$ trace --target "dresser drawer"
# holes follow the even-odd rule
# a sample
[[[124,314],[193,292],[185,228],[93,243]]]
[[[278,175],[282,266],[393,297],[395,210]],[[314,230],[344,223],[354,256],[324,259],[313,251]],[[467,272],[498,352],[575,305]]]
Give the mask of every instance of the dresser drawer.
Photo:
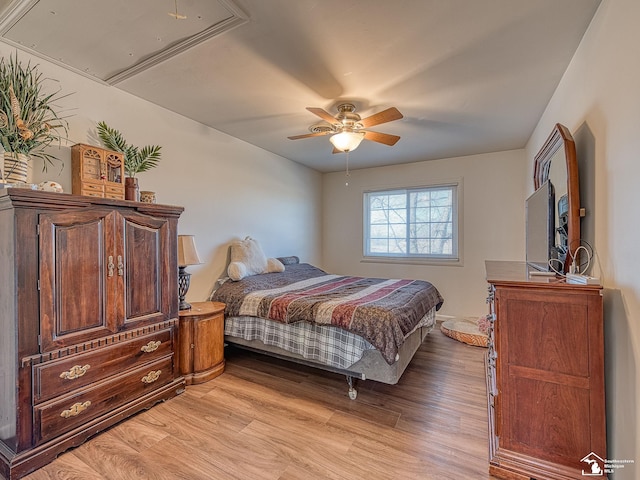
[[[137,337],[131,340],[53,361],[34,365],[33,370],[33,390],[34,404],[54,398],[108,377],[119,374],[133,367],[162,357],[172,352],[173,348],[173,329],[167,329],[153,334]]]
[[[38,443],[44,442],[84,424],[89,421],[121,406],[172,381],[174,376],[173,371],[173,355],[154,361],[127,372],[123,375],[113,377],[103,382],[94,384],[73,394],[34,407],[34,423],[35,437]]]
[[[104,197],[104,193],[100,190],[90,190],[84,189],[81,191],[81,195],[95,197],[103,198]]]
[[[101,183],[91,183],[85,180],[82,184],[82,191],[85,192],[93,192],[100,193],[100,194],[104,193],[104,185]]]
[[[105,197],[107,198],[120,199],[124,199],[125,194],[124,190],[124,186],[105,184]]]
[[[124,194],[124,186],[121,185],[105,184],[105,192],[108,194]]]

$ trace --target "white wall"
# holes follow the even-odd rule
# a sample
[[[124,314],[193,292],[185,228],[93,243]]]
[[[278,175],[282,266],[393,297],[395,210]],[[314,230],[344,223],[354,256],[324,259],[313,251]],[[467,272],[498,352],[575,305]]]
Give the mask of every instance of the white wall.
[[[428,280],[439,289],[445,300],[441,314],[455,316],[479,316],[487,313],[485,301],[487,293],[484,266],[484,260],[524,260],[524,181],[526,163],[523,150],[519,150],[422,162],[410,164],[357,170],[350,172],[349,187],[345,186],[345,173],[324,174],[323,183],[323,256],[325,269],[334,273],[393,278],[411,278]],[[363,191],[370,189],[426,185],[454,179],[463,179],[463,242],[461,249],[464,261],[462,266],[415,265],[362,262],[363,228]]]
[[[640,425],[638,415],[640,395],[640,281],[638,254],[640,231],[640,203],[638,195],[638,180],[640,176],[640,28],[640,3],[636,0],[603,0],[601,5],[581,44],[527,146],[527,159],[531,160],[556,122],[563,123],[576,135],[577,146],[582,148],[582,154],[593,158],[593,163],[579,173],[594,179],[592,198],[586,198],[592,216],[594,241],[600,263],[591,274],[602,276],[605,288],[605,347],[609,459],[636,461],[616,471],[615,479],[640,479]],[[530,163],[527,175],[533,170]]]
[[[60,150],[51,151],[64,159],[64,168],[49,168],[47,173],[41,173],[41,163],[36,163],[34,181],[53,180],[61,183],[67,192],[71,192],[71,171],[70,146],[76,143],[100,144],[94,127],[101,119],[120,131],[129,142],[136,145],[157,144],[162,146],[162,160],[157,168],[139,175],[140,189],[156,191],[158,202],[184,206],[185,210],[179,221],[179,233],[194,234],[203,265],[187,268],[193,274],[187,301],[204,301],[226,266],[228,245],[231,240],[249,235],[259,240],[267,256],[299,255],[305,261],[320,264],[320,238],[321,177],[319,173],[123,92],[114,87],[106,86],[19,51],[19,60],[36,62],[44,76],[57,80],[63,93],[74,93],[60,102],[61,108],[71,114],[68,144]],[[14,49],[0,43],[0,55],[8,56]],[[53,81],[50,87],[58,88]]]

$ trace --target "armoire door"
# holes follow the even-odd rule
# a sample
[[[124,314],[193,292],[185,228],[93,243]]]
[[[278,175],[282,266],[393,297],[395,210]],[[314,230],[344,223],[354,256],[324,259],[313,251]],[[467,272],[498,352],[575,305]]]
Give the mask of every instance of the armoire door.
[[[117,229],[121,237],[123,248],[116,259],[123,270],[124,290],[122,316],[121,320],[126,327],[135,324],[143,325],[168,320],[170,316],[171,301],[176,301],[175,297],[171,298],[165,287],[170,282],[169,275],[177,275],[177,271],[169,273],[169,223],[164,219],[160,219],[138,213],[122,212],[118,220],[121,227]]]
[[[117,211],[97,208],[79,211],[75,210],[43,214],[39,216],[40,290],[40,343],[42,352],[76,344],[117,332],[118,328],[116,312],[120,287],[116,261],[116,225]]]

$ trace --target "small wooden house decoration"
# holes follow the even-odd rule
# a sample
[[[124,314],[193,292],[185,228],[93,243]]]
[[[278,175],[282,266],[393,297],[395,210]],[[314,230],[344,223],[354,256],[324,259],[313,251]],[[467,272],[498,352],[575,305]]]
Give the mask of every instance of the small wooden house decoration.
[[[115,199],[125,199],[124,176],[124,157],[122,153],[108,150],[99,147],[83,144],[77,144],[72,147],[72,193],[82,195]]]

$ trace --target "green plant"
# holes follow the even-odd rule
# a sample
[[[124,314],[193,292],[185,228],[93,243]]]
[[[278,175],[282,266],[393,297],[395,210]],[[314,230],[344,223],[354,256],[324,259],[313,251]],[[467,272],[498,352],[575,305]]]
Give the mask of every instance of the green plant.
[[[28,62],[26,66],[19,62],[17,55],[10,55],[9,59],[0,58],[0,141],[5,151],[26,154],[43,160],[43,168],[60,159],[44,150],[56,141],[60,144],[61,139],[66,137],[68,133],[68,125],[66,120],[53,109],[53,103],[68,95],[59,96],[59,92],[45,93],[43,86],[45,80],[35,65]]]
[[[154,145],[150,145],[140,148],[128,144],[119,131],[110,127],[104,122],[99,122],[97,126],[97,131],[100,138],[106,147],[124,154],[125,170],[126,175],[130,177],[134,177],[139,173],[147,171],[157,166],[161,158],[161,146]]]

